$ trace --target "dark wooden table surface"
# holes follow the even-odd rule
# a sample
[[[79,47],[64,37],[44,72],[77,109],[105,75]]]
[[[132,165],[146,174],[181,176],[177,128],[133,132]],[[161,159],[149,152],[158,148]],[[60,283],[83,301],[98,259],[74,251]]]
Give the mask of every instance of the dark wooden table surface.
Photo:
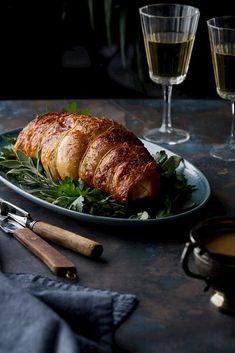
[[[203,100],[175,100],[172,107],[174,124],[190,131],[191,137],[190,141],[169,148],[192,163],[204,173],[211,186],[211,196],[205,207],[191,217],[171,224],[134,229],[85,223],[60,215],[33,203],[1,183],[0,188],[1,197],[29,211],[34,218],[49,222],[89,237],[102,243],[104,247],[104,253],[99,261],[92,260],[68,250],[60,248],[63,253],[76,263],[81,285],[91,287],[108,289],[125,293],[135,293],[139,301],[138,307],[125,323],[117,330],[115,338],[115,352],[148,353],[203,353],[231,353],[235,351],[235,320],[232,316],[223,314],[215,309],[210,302],[211,290],[203,293],[204,283],[187,277],[181,268],[180,259],[190,228],[198,222],[208,217],[219,215],[235,216],[235,162],[224,162],[209,155],[209,151],[212,144],[223,142],[229,134],[231,118],[229,103],[222,100],[211,101]],[[157,100],[72,100],[77,102],[79,109],[90,107],[92,114],[107,116],[119,121],[141,137],[143,130],[160,125],[162,102]],[[43,101],[29,101],[0,101],[0,131],[3,132],[23,126],[37,115],[47,110],[58,111],[70,101],[65,100]],[[43,264],[14,239],[0,231],[0,261],[4,272],[33,272],[55,278]]]

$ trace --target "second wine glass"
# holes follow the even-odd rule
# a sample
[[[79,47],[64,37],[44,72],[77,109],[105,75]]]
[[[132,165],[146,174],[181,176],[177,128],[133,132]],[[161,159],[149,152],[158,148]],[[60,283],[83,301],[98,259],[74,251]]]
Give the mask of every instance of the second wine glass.
[[[156,83],[162,85],[163,89],[164,103],[162,121],[160,128],[156,128],[148,131],[143,137],[147,140],[156,143],[165,143],[171,145],[187,141],[190,137],[188,132],[180,129],[174,128],[171,119],[171,105],[172,85],[182,83],[187,74],[200,14],[199,9],[191,6],[178,4],[151,4],[143,7],[139,9],[140,16],[150,77]]]
[[[223,99],[231,101],[232,118],[230,134],[227,139],[223,144],[215,146],[211,149],[210,154],[214,157],[227,161],[235,161],[235,16],[222,16],[209,19],[207,22],[213,67],[217,94]]]

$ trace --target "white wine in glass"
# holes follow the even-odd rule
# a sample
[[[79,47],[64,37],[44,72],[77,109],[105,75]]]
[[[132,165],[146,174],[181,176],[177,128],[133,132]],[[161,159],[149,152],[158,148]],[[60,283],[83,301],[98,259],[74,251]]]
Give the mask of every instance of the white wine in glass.
[[[213,147],[210,152],[211,156],[227,161],[235,161],[235,114],[234,110],[235,94],[235,16],[225,16],[221,17],[216,17],[207,21],[213,66],[217,94],[223,99],[231,101],[232,115],[231,129],[228,138],[223,144]]]
[[[172,85],[179,84],[184,81],[188,71],[192,51],[200,13],[198,9],[192,6],[176,4],[151,4],[143,7],[139,9],[140,16],[150,77],[155,83],[162,85],[164,99],[162,123],[160,127],[148,131],[143,137],[147,140],[156,143],[165,143],[171,145],[187,141],[190,137],[188,132],[173,127],[171,119],[171,103]]]

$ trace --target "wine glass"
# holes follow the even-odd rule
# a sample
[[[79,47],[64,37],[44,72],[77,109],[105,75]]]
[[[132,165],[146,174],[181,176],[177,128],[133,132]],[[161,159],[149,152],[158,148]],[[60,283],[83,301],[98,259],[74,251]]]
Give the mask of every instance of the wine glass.
[[[235,119],[234,107],[235,95],[235,16],[223,16],[221,17],[216,17],[208,20],[207,23],[211,52],[217,94],[223,99],[229,100],[231,101],[232,115],[231,129],[230,134],[227,140],[224,144],[213,147],[210,152],[211,156],[227,161],[235,161]]]
[[[171,145],[187,141],[190,137],[189,132],[173,127],[171,119],[171,105],[172,85],[183,82],[187,74],[195,37],[200,14],[200,10],[192,6],[177,4],[152,4],[139,8],[139,11],[148,65],[150,78],[156,83],[162,85],[164,98],[162,122],[160,128],[156,128],[148,131],[143,137],[147,140],[156,143],[165,143]]]

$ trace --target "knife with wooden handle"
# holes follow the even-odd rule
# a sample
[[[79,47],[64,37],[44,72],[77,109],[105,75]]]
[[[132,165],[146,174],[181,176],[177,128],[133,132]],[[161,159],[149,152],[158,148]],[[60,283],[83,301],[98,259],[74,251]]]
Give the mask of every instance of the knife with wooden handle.
[[[31,252],[39,258],[42,262],[48,266],[48,267],[55,275],[65,277],[69,279],[74,279],[72,280],[78,279],[76,268],[72,262],[49,244],[28,228],[24,228],[20,229],[16,229],[12,235]]]
[[[62,254],[54,248],[44,240],[39,237],[38,235],[28,228],[26,228],[21,225],[8,217],[1,217],[0,223],[0,227],[7,233],[11,234],[23,245],[35,255],[56,275],[68,278],[74,280],[78,279],[76,268],[74,264]]]

